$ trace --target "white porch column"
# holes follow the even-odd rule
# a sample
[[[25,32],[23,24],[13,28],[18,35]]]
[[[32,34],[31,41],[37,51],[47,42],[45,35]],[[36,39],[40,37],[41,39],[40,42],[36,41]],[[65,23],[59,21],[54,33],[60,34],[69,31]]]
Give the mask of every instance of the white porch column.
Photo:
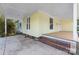
[[[4,47],[3,56],[5,54],[6,46],[7,36],[6,38],[7,32],[7,21],[5,17],[5,40]]]
[[[76,52],[76,43],[78,40],[77,36],[78,38],[77,34],[77,5],[76,2],[73,6],[73,42],[71,42],[71,47],[70,52],[75,54]]]
[[[5,37],[7,33],[7,21],[5,17]]]

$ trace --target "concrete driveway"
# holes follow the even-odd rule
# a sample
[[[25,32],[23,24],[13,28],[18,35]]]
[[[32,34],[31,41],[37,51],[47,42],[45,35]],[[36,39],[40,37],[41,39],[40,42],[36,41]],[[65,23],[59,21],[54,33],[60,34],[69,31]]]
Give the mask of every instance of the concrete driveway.
[[[42,43],[38,41],[33,40],[35,39],[24,38],[24,36],[22,35],[15,35],[17,36],[13,36],[7,37],[6,42],[6,44],[5,53],[3,54],[8,55],[69,55],[69,54],[63,51],[59,50],[55,48]],[[2,55],[4,51],[5,38],[0,38],[0,54]]]

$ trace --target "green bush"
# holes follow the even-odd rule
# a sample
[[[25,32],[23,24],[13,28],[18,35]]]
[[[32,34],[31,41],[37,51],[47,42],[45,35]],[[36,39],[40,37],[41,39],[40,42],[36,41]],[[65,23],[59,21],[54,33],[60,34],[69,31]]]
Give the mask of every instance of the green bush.
[[[2,16],[0,16],[0,37],[5,36],[5,20],[4,22],[5,18]]]
[[[16,30],[15,21],[14,23],[13,19],[7,19],[7,24],[6,22],[7,26],[7,32],[6,36],[16,35],[14,34],[16,34]],[[4,37],[5,35],[5,19],[2,15],[0,18],[0,37]]]
[[[14,23],[13,19],[7,19],[7,36],[14,35],[16,34],[16,30],[15,21]]]
[[[79,19],[77,19],[77,25],[79,25]]]

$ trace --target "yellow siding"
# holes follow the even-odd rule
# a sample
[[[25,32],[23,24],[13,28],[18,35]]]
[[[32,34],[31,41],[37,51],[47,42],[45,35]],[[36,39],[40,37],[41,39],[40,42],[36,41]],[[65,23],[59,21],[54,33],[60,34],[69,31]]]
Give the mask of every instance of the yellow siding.
[[[44,13],[42,13],[40,11],[39,15],[40,17],[39,18],[40,22],[39,23],[40,27],[40,31],[38,32],[41,34],[39,35],[48,33],[53,32],[57,32],[58,30],[58,19],[57,18],[53,18],[53,30],[50,30],[50,17]]]
[[[38,34],[39,30],[39,23],[38,14],[33,14],[30,18],[30,31],[28,31],[29,34],[33,36],[38,36],[39,32]]]
[[[53,24],[54,22],[53,27],[54,25],[53,30],[50,30],[50,26],[49,28],[50,22],[49,21],[50,17],[46,14],[42,12],[38,11],[40,12],[37,12],[31,15],[30,19],[31,21],[30,26],[31,24],[30,31],[27,31],[27,34],[37,37],[41,36],[42,34],[51,33],[49,32],[54,32],[58,31],[58,19],[56,18],[54,18],[54,20]]]
[[[24,17],[22,23],[22,27],[23,33],[29,34],[29,35],[37,37],[41,36],[43,34],[54,32],[58,32],[59,30],[58,29],[58,25],[61,24],[62,26],[62,31],[72,31],[72,27],[74,27],[72,25],[73,21],[71,20],[63,20],[65,19],[61,20],[61,23],[60,20],[56,17],[54,17],[53,22],[53,30],[50,30],[50,21],[49,23],[50,19],[49,21],[50,17],[48,15],[43,12],[38,11],[38,12],[33,13],[30,17],[30,30],[26,30],[26,18],[28,17]]]
[[[64,21],[64,19],[61,21],[62,25],[62,31],[73,31],[73,20],[69,19],[65,19]]]
[[[39,33],[38,32],[39,28],[38,24],[39,26],[38,22],[39,24],[38,15],[36,13],[30,16],[30,30],[27,30],[26,27],[26,23],[27,17],[24,17],[22,23],[22,27],[23,33],[33,36],[37,37]]]

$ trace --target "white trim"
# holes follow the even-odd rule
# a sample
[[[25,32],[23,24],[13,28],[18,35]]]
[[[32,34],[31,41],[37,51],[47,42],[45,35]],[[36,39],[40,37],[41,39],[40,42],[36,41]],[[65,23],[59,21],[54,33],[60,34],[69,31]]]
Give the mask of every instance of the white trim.
[[[5,37],[7,33],[7,23],[6,25],[7,21],[5,17]]]
[[[9,19],[18,20],[19,18],[12,17],[6,16],[6,19]]]
[[[78,39],[77,36],[78,38],[77,33],[77,5],[76,2],[73,6],[73,40],[78,41]]]

